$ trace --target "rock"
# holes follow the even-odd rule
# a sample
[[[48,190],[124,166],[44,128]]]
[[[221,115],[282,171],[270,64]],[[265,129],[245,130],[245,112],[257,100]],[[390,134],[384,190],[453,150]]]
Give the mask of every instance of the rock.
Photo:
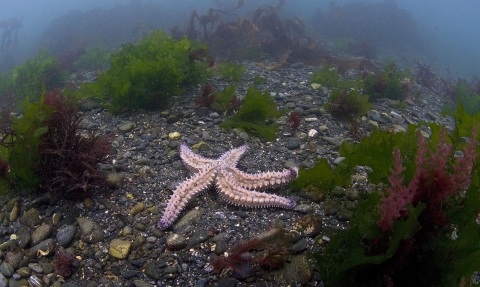
[[[229,233],[222,232],[215,236],[212,240],[216,243],[214,251],[215,254],[220,255],[227,251],[228,247],[228,243],[230,239],[230,235],[227,234]]]
[[[29,285],[29,281],[28,280],[24,278],[17,280],[13,279],[15,278],[10,278],[8,281],[8,286],[11,287],[20,287],[31,286],[33,285]],[[39,286],[32,286],[35,287],[41,287]]]
[[[179,250],[183,248],[187,245],[187,241],[184,235],[179,234],[175,233],[173,233],[167,238],[166,243],[166,248],[170,250]]]
[[[20,220],[22,224],[31,228],[41,224],[42,222],[41,218],[40,217],[40,213],[37,209],[33,208],[30,208],[29,210],[24,213]]]
[[[293,138],[288,138],[286,142],[286,145],[289,150],[294,150],[300,148],[300,139],[295,137],[291,137]]]
[[[13,250],[12,251],[8,251],[4,253],[4,261],[10,264],[14,269],[18,269],[20,264],[22,260],[23,255],[19,251]]]
[[[53,227],[49,224],[44,224],[36,228],[32,234],[31,241],[32,239],[32,245],[35,245],[49,237],[52,233],[53,231]]]
[[[305,254],[295,255],[291,256],[285,265],[281,270],[277,271],[281,273],[288,284],[296,282],[298,284],[303,285],[307,285],[311,279],[313,275],[313,271],[311,263],[307,259]]]
[[[9,216],[9,220],[10,222],[14,222],[18,217],[20,213],[20,206],[17,200],[14,204]]]
[[[124,279],[129,279],[134,277],[138,275],[139,273],[139,271],[133,270],[127,270],[123,272],[122,273],[122,277],[126,278]]]
[[[323,140],[327,143],[334,146],[340,146],[342,142],[337,139],[330,137],[322,137]]]
[[[195,246],[209,239],[213,236],[211,232],[209,232],[205,229],[201,229],[194,233],[193,236],[190,237],[187,242],[187,248],[190,248]]]
[[[104,237],[103,231],[96,223],[89,219],[81,217],[77,217],[79,218],[76,218],[77,222],[79,225],[82,232],[81,240],[84,242],[92,243],[96,243],[102,241],[103,241]]]
[[[64,247],[67,247],[71,243],[75,236],[77,229],[76,225],[68,225],[66,226],[57,232],[56,239],[59,244]]]
[[[296,230],[301,234],[305,236],[312,237],[313,237],[317,236],[320,232],[322,228],[322,218],[318,216],[314,215],[306,215],[298,220],[294,223],[292,229]]]
[[[110,256],[111,256],[118,259],[126,259],[130,251],[132,243],[129,241],[118,239],[113,239],[110,243],[109,252]]]
[[[144,202],[140,202],[138,203],[130,209],[129,214],[132,216],[134,216],[139,213],[143,211],[145,207],[145,203]]]
[[[124,176],[124,175],[117,173],[113,172],[106,174],[106,179],[110,187],[114,188],[118,188],[122,186],[123,186]]]
[[[26,278],[30,276],[31,274],[31,269],[27,267],[22,267],[17,270],[17,274],[22,278]]]
[[[178,233],[182,233],[186,230],[191,228],[193,226],[197,225],[197,224],[202,218],[203,213],[203,209],[199,208],[200,209],[193,209],[187,212],[175,225],[173,229],[174,231]]]
[[[150,283],[146,282],[142,280],[134,280],[134,283],[136,287],[154,287],[154,285]]]
[[[9,280],[1,273],[0,274],[0,287],[8,287]]]
[[[317,90],[321,88],[322,86],[320,84],[316,83],[312,83],[310,86],[313,88],[311,89]]]
[[[146,275],[150,278],[157,280],[161,279],[161,277],[159,273],[157,272],[156,268],[155,263],[151,261],[147,261],[145,265],[144,271],[145,275]]]
[[[169,141],[170,140],[178,140],[181,136],[182,135],[178,132],[172,132],[168,134]]]
[[[304,251],[307,246],[308,241],[304,238],[302,238],[294,244],[290,248],[289,246],[288,251],[296,253],[297,252]]]
[[[29,257],[34,258],[51,255],[55,251],[56,241],[50,238],[45,240],[30,248],[28,254]]]
[[[134,165],[148,166],[152,165],[152,160],[147,158],[141,158],[139,159],[134,162],[136,164]]]
[[[135,124],[133,122],[127,121],[129,122],[125,122],[117,126],[118,130],[122,131],[123,132],[128,132],[134,129],[135,128]]]
[[[12,274],[13,276],[15,270],[14,269],[12,265],[7,262],[2,262],[0,265],[0,272],[6,277],[12,277]]]

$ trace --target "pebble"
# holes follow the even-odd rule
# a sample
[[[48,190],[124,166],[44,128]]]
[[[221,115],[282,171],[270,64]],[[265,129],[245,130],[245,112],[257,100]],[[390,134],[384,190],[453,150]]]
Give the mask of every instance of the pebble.
[[[130,251],[132,244],[130,241],[118,239],[114,239],[110,242],[109,250],[109,254],[113,257],[119,259],[126,259],[130,252]]]
[[[103,230],[93,221],[89,219],[81,217],[79,217],[75,219],[79,225],[82,232],[82,241],[92,243],[103,241],[104,237]]]
[[[31,241],[32,245],[35,245],[49,237],[52,233],[53,231],[53,227],[49,224],[43,224],[34,230],[33,234],[32,232]]]
[[[128,132],[134,129],[135,128],[135,124],[133,122],[127,121],[129,122],[125,122],[117,126],[118,130],[122,131],[123,132]]]
[[[12,277],[12,274],[13,276],[15,270],[14,269],[12,265],[7,262],[2,262],[0,265],[0,272],[6,277]]]
[[[286,141],[286,145],[289,150],[295,150],[300,148],[300,139],[295,137],[291,137],[293,138],[288,138]]]
[[[76,225],[68,225],[58,231],[56,237],[57,242],[62,246],[65,247],[69,246],[73,239],[74,239],[77,229]]]
[[[159,280],[161,277],[159,273],[157,272],[156,268],[155,263],[151,261],[147,261],[144,268],[144,272],[148,277],[153,279],[155,280]]]
[[[187,240],[184,235],[175,233],[171,233],[168,237],[166,243],[166,248],[170,250],[179,250],[187,246]]]

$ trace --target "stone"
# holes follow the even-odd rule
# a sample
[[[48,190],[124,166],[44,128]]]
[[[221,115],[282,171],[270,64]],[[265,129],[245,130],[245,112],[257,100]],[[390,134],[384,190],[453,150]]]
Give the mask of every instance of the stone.
[[[30,248],[28,254],[29,257],[34,258],[45,256],[48,256],[54,253],[56,245],[56,240],[55,240],[51,238],[45,240]]]
[[[134,216],[139,213],[143,211],[145,207],[145,203],[144,202],[140,202],[138,203],[130,209],[129,214],[132,216]]]
[[[126,259],[130,252],[131,247],[132,243],[129,241],[118,239],[113,239],[110,243],[109,252],[110,256],[111,256],[118,259]]]
[[[64,247],[67,247],[71,243],[75,236],[77,229],[76,225],[68,225],[66,226],[57,232],[56,239],[59,244]]]
[[[124,177],[125,176],[119,173],[111,172],[106,175],[106,179],[110,187],[114,188],[118,188],[122,186],[123,186]]]
[[[146,282],[142,280],[134,280],[134,283],[136,287],[154,287],[154,285],[150,283]]]
[[[176,223],[174,227],[174,231],[178,233],[182,233],[186,230],[197,224],[202,218],[203,213],[203,209],[199,208],[200,209],[193,209],[189,211]]]
[[[8,281],[8,286],[11,287],[20,287],[31,286],[26,278],[22,278],[18,280],[13,279],[15,278],[10,278]]]
[[[15,270],[14,269],[12,265],[7,262],[2,262],[0,265],[0,271],[4,276],[8,278],[8,277],[12,277],[12,274],[13,276]]]
[[[122,131],[123,132],[128,132],[134,129],[135,128],[135,124],[132,122],[128,121],[126,122],[125,122],[117,126],[118,130]]]
[[[167,238],[166,243],[166,245],[167,249],[172,250],[179,250],[183,248],[187,245],[187,241],[184,235],[175,233],[173,233]]]
[[[81,217],[77,217],[79,218],[76,218],[77,222],[79,225],[82,232],[81,240],[84,242],[92,243],[96,243],[104,240],[104,236],[103,231],[96,223],[89,219]]]
[[[300,148],[300,139],[295,137],[294,137],[287,139],[286,145],[289,150],[294,150]]]
[[[25,212],[21,218],[21,223],[28,227],[32,228],[42,223],[42,221],[40,217],[40,213],[37,209],[33,208],[31,208]]]
[[[155,263],[151,261],[147,261],[145,265],[144,272],[148,277],[152,279],[157,280],[161,279],[161,277],[159,273],[157,272],[156,268]]]
[[[32,245],[35,245],[42,241],[46,239],[52,234],[53,230],[53,229],[52,225],[48,224],[44,224],[36,228],[32,234],[31,241],[32,241]]]

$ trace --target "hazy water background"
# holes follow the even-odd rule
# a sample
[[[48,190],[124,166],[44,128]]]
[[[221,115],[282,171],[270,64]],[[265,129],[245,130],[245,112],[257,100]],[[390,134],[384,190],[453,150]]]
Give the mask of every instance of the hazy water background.
[[[191,10],[195,9],[199,14],[206,14],[209,8],[230,9],[238,4],[238,0],[228,1],[216,0],[191,1],[179,0],[141,1],[100,0],[0,0],[0,20],[6,20],[13,17],[22,19],[23,27],[19,29],[18,49],[13,53],[14,59],[16,65],[22,64],[26,59],[35,55],[41,45],[39,43],[45,30],[51,25],[53,20],[74,10],[79,11],[90,11],[96,7],[100,18],[102,9],[107,8],[124,7],[118,11],[124,11],[125,19],[119,23],[109,23],[113,25],[122,25],[129,29],[133,29],[146,14],[145,10],[138,9],[141,5],[151,7],[156,6],[161,7],[152,15],[148,15],[151,24],[145,24],[145,29],[152,28],[162,28],[167,31],[171,25],[186,25]],[[480,74],[480,0],[397,0],[398,7],[407,11],[413,16],[423,37],[429,41],[431,49],[425,56],[420,56],[419,60],[431,65],[439,73],[445,73],[447,68],[454,77],[468,77]],[[292,1],[286,0],[286,4],[281,11],[280,15],[285,18],[295,16],[303,19],[308,27],[319,8],[328,9],[330,1],[315,0],[304,0]],[[234,11],[241,16],[253,11],[263,4],[277,5],[279,1],[261,1],[245,0],[242,8]],[[340,5],[359,1],[336,1]],[[366,3],[376,3],[384,1],[362,1]],[[89,27],[91,33],[95,33],[95,27]],[[137,8],[140,12],[136,17]]]

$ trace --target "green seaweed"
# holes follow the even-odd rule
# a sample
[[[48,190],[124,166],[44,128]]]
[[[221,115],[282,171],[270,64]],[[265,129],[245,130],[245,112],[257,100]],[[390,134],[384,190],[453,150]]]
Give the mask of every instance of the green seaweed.
[[[413,159],[416,152],[416,134],[414,131],[419,127],[410,124],[408,133],[392,133],[381,130],[374,130],[369,137],[364,138],[357,144],[347,141],[343,142],[339,151],[339,155],[346,158],[339,165],[347,172],[352,173],[356,166],[367,166],[371,168],[372,172],[368,174],[369,181],[373,183],[387,183],[387,177],[393,162],[393,150],[395,146],[402,151],[402,156],[404,160],[404,165],[410,167],[414,165]],[[406,177],[411,178],[412,174],[407,174]]]
[[[340,75],[336,67],[327,63],[324,63],[322,68],[316,71],[314,75],[312,76],[311,83],[315,83],[319,84],[328,88],[351,89],[359,89],[363,87],[363,82],[361,76],[354,81],[350,81],[344,80],[340,81]]]
[[[218,75],[230,81],[238,82],[242,81],[243,77],[243,75],[248,67],[242,65],[238,65],[232,62],[227,62],[229,63],[221,63],[218,65],[219,67]]]
[[[73,66],[75,71],[80,71],[84,70],[88,71],[103,70],[108,68],[111,60],[112,53],[108,51],[105,45],[101,43],[94,45],[89,45],[86,49],[86,53],[82,55],[75,61]]]
[[[334,169],[333,171],[328,162],[325,158],[321,158],[311,169],[300,168],[298,178],[290,184],[290,188],[294,190],[299,191],[303,189],[314,189],[320,192],[331,190],[336,186],[348,186],[351,181],[349,172],[343,172],[342,167]]]
[[[273,119],[277,119],[287,111],[283,110],[278,110],[273,98],[268,90],[263,93],[255,88],[254,87],[250,87],[240,108],[236,114],[226,119],[220,126],[222,128],[239,128],[249,133],[258,135],[268,141],[273,141],[277,137],[275,135],[278,124],[269,122]]]
[[[38,149],[41,142],[41,136],[49,131],[44,121],[49,118],[54,111],[53,107],[44,104],[44,98],[42,95],[38,101],[32,102],[25,100],[23,112],[22,116],[17,118],[13,118],[12,129],[6,136],[1,144],[0,153],[0,157],[8,163],[10,169],[8,181],[22,187],[37,187],[41,180],[37,174],[36,170],[40,162],[40,158],[38,154]]]
[[[261,85],[265,83],[266,81],[267,80],[263,77],[261,76],[257,76],[255,77],[253,82],[255,86]]]
[[[18,100],[28,99],[28,101],[36,101],[42,93],[42,86],[48,91],[54,88],[63,86],[67,79],[67,75],[66,72],[61,70],[60,65],[57,58],[52,56],[48,56],[47,52],[43,50],[38,53],[35,58],[27,60],[25,64],[17,67],[13,69],[11,77],[12,81],[12,88]]]
[[[366,114],[372,107],[374,105],[368,102],[368,96],[361,96],[359,90],[348,90],[344,91],[338,90],[332,90],[332,91],[327,103],[324,104],[325,109],[335,117],[341,119],[353,120],[355,118],[361,115]]]
[[[98,76],[97,82],[84,84],[76,95],[80,97],[91,95],[99,97],[110,112],[116,114],[124,112],[131,112],[137,109],[145,109],[149,110],[167,107],[172,96],[182,93],[185,86],[205,81],[208,75],[207,69],[208,63],[207,55],[208,51],[207,46],[189,40],[185,37],[178,41],[167,35],[161,30],[157,30],[137,44],[125,44],[119,52],[112,55],[110,68]]]
[[[404,86],[400,80],[409,76],[409,71],[401,71],[397,69],[394,62],[388,62],[384,67],[384,71],[378,75],[368,75],[364,80],[364,94],[370,96],[369,100],[373,101],[380,98],[387,98],[395,100],[402,100],[406,97]]]
[[[215,110],[225,112],[229,111],[232,103],[236,98],[235,94],[236,88],[235,86],[228,86],[230,87],[225,87],[221,92],[217,92],[215,93],[215,97],[212,103],[211,107]]]
[[[478,258],[480,254],[480,226],[477,222],[480,211],[480,159],[467,152],[466,156],[475,161],[470,186],[465,194],[452,192],[450,197],[442,201],[439,208],[438,201],[430,200],[430,196],[420,197],[405,206],[405,212],[393,222],[393,228],[382,231],[379,227],[380,211],[384,191],[361,194],[356,209],[347,229],[337,232],[325,248],[312,254],[317,260],[319,271],[327,286],[414,286],[457,286],[468,281],[472,274],[479,269]],[[357,145],[344,143],[339,153],[347,158],[337,168],[342,165],[347,173],[356,165],[367,165],[373,168],[373,173],[369,174],[369,180],[373,183],[383,183],[407,186],[417,169],[421,169],[416,184],[411,188],[432,188],[433,195],[442,198],[441,190],[449,190],[451,181],[464,178],[463,172],[468,169],[452,153],[470,144],[464,138],[471,135],[480,119],[480,115],[470,116],[461,106],[453,115],[456,121],[455,130],[446,138],[441,137],[443,126],[435,124],[428,124],[431,134],[428,145],[431,152],[421,158],[427,159],[436,158],[430,162],[445,161],[447,173],[443,173],[430,164],[415,165],[413,159],[416,155],[418,130],[421,126],[413,125],[409,126],[409,132],[394,135],[378,131]],[[398,171],[401,166],[406,168],[404,172],[387,181],[387,165]],[[391,155],[393,146],[401,150],[402,162],[396,162],[395,167]],[[451,143],[452,149],[449,155],[432,152]],[[445,214],[448,221],[442,224],[431,225],[432,220],[442,219],[442,214],[432,211],[439,210]],[[476,155],[480,152],[480,147],[476,145]],[[433,183],[429,177],[436,178]],[[423,191],[416,191],[418,196]]]

